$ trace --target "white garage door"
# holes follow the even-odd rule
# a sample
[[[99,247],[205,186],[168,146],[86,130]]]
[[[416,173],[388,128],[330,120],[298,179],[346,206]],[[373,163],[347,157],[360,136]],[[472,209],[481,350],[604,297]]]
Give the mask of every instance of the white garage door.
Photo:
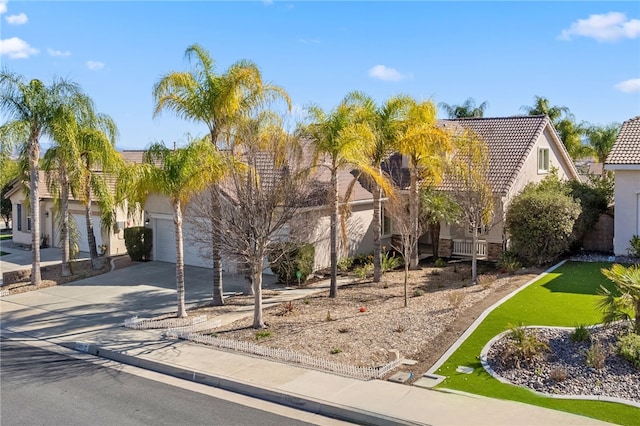
[[[176,261],[175,226],[172,220],[168,219],[155,219],[154,234],[154,260],[173,263],[177,262]],[[212,264],[211,256],[203,254],[199,244],[195,243],[190,237],[193,233],[190,228],[188,223],[183,224],[183,246],[184,264],[193,266],[211,268]]]
[[[80,251],[85,252],[89,252],[89,248],[85,215],[83,214],[72,214],[74,219],[77,227],[78,233],[78,243]],[[101,224],[100,217],[92,217],[94,234],[96,242],[96,248],[102,244],[102,237]],[[99,248],[97,253],[100,253]]]

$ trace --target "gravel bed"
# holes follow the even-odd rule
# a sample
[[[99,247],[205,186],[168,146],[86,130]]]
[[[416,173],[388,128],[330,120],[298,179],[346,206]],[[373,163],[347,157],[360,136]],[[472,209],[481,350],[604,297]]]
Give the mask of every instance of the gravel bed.
[[[640,371],[624,358],[616,354],[616,336],[625,332],[622,323],[610,326],[591,328],[591,342],[574,342],[570,339],[571,329],[535,328],[528,330],[540,340],[548,344],[550,351],[528,363],[522,363],[519,369],[511,363],[502,361],[509,339],[507,335],[495,342],[487,353],[487,362],[496,374],[512,383],[543,393],[563,395],[592,395],[620,398],[640,403]],[[603,368],[598,369],[589,367],[586,362],[586,352],[594,341],[600,342],[606,355]]]

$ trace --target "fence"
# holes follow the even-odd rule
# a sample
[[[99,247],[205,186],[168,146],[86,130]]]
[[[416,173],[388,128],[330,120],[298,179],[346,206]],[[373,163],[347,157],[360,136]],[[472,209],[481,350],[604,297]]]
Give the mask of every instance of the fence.
[[[159,320],[146,319],[135,317],[125,319],[124,324],[125,327],[139,330],[146,329],[174,328],[177,327],[185,327],[203,323],[207,321],[207,315],[201,315],[201,316],[190,318],[171,318]]]
[[[244,341],[239,341],[214,337],[177,329],[169,329],[166,333],[167,337],[182,339],[214,346],[220,348],[243,352],[288,362],[294,362],[307,367],[328,371],[345,376],[366,380],[381,378],[402,364],[403,359],[398,359],[379,367],[368,367],[354,366],[307,355],[286,349],[271,348]]]
[[[453,239],[453,248],[452,255],[465,256],[472,257],[472,248],[473,244],[472,240],[460,239]],[[477,240],[476,243],[476,253],[478,258],[487,258],[487,241],[483,240]]]

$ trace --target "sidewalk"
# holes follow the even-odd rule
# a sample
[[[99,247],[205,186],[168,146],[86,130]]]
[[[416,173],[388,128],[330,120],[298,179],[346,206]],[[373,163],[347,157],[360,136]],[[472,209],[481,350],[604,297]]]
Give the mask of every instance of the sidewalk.
[[[175,293],[146,285],[128,286],[125,282],[114,284],[118,276],[149,273],[144,267],[132,267],[108,274],[110,285],[98,285],[100,278],[95,277],[62,286],[0,299],[2,311],[2,328],[9,337],[19,337],[19,333],[106,358],[323,415],[360,424],[384,425],[395,424],[468,425],[595,425],[604,423],[588,418],[510,401],[497,400],[479,396],[447,393],[380,380],[362,381],[245,354],[230,352],[188,342],[163,338],[161,330],[131,330],[121,326],[124,318],[133,316],[134,312],[146,312],[145,317],[160,313],[167,305],[167,297],[173,299]],[[327,282],[319,282],[312,288],[283,291],[280,301],[327,289]],[[226,322],[237,319],[239,315],[251,315],[251,310],[244,312],[231,312],[224,318],[216,318]]]

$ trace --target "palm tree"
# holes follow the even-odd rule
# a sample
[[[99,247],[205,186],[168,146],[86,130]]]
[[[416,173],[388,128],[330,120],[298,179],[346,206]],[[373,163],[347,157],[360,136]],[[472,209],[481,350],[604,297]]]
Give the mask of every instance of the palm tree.
[[[241,116],[245,115],[254,108],[268,101],[275,100],[284,100],[290,110],[291,106],[289,97],[283,89],[277,86],[264,82],[260,71],[256,64],[247,60],[241,60],[230,66],[227,71],[221,74],[216,73],[214,60],[205,49],[197,43],[186,48],[185,55],[188,60],[194,62],[193,69],[188,72],[171,72],[163,76],[154,86],[153,95],[155,100],[154,117],[158,117],[163,110],[169,109],[183,119],[203,123],[207,126],[211,143],[217,147],[222,145],[226,148],[230,144],[232,124]],[[222,261],[221,250],[216,237],[217,227],[214,227],[213,252],[213,305],[222,305]],[[216,196],[212,200],[212,210],[218,210],[218,200]]]
[[[414,233],[417,234],[419,229],[419,186],[428,187],[437,185],[442,178],[447,153],[451,151],[451,139],[447,131],[437,125],[436,107],[432,101],[426,101],[419,103],[414,103],[409,110],[407,119],[400,131],[398,146],[400,153],[409,157],[410,181],[409,207],[411,220],[413,224]],[[417,268],[419,259],[418,247],[414,247],[411,258],[411,268]]]
[[[93,268],[98,269],[102,267],[98,254],[92,218],[92,198],[96,196],[100,209],[102,226],[110,228],[113,224],[113,215],[115,203],[114,195],[107,181],[109,175],[116,175],[122,164],[122,158],[115,148],[115,139],[118,132],[115,123],[109,116],[101,114],[91,114],[79,124],[77,143],[80,160],[77,186],[78,190],[77,198],[81,201],[85,208],[85,220],[89,250]]]
[[[73,103],[83,97],[78,97],[80,90],[77,84],[64,80],[55,80],[48,86],[38,80],[34,79],[28,82],[22,76],[2,70],[0,74],[0,109],[4,114],[7,121],[0,126],[0,137],[3,145],[21,146],[20,151],[27,154],[29,167],[29,194],[32,223],[32,266],[31,283],[38,286],[41,282],[40,265],[40,207],[39,202],[40,196],[39,179],[40,137],[51,135],[53,124],[59,110],[64,104]],[[7,149],[3,147],[2,151],[6,153]]]
[[[561,140],[569,155],[574,160],[589,155],[589,149],[582,144],[581,137],[585,132],[583,128],[575,123],[574,117],[566,106],[552,106],[546,97],[534,96],[534,106],[522,106],[521,110],[525,111],[528,115],[547,115],[558,132]]]
[[[438,104],[439,107],[445,110],[449,118],[468,118],[483,117],[485,111],[488,106],[487,100],[483,102],[478,106],[476,107],[475,101],[473,98],[469,98],[461,105],[450,105],[444,102]]]
[[[183,221],[183,212],[191,198],[203,190],[210,184],[219,180],[223,174],[222,160],[220,155],[208,141],[203,139],[190,142],[186,147],[173,150],[160,143],[152,144],[144,154],[144,164],[130,166],[127,172],[130,175],[123,179],[119,179],[122,188],[131,196],[132,200],[138,202],[143,205],[148,195],[152,193],[167,196],[173,209],[173,220],[175,225],[176,255],[177,317],[186,317],[185,298],[182,225]]]
[[[329,169],[331,175],[330,180],[330,245],[331,281],[329,297],[333,298],[337,297],[338,225],[341,204],[338,179],[338,171],[345,167],[351,167],[359,170],[380,184],[388,188],[386,182],[368,162],[366,154],[375,139],[375,132],[368,124],[363,110],[352,102],[349,94],[335,109],[327,113],[317,106],[312,106],[307,109],[311,122],[300,129],[302,134],[314,143],[316,159],[323,156],[326,160],[320,165]],[[346,204],[347,199],[341,201]]]
[[[640,265],[633,265],[626,267],[615,263],[610,269],[601,269],[601,272],[609,279],[614,282],[619,296],[615,296],[612,292],[601,286],[603,297],[599,303],[599,307],[604,311],[604,319],[605,323],[610,323],[622,319],[629,320],[634,314],[634,333],[640,334]]]
[[[382,170],[382,163],[386,160],[396,151],[399,128],[406,118],[408,110],[413,101],[410,97],[401,95],[392,97],[387,100],[380,106],[376,106],[372,98],[360,92],[354,92],[347,96],[347,102],[361,109],[364,114],[364,118],[372,130],[374,137],[371,144],[364,145],[366,158],[372,172],[382,178],[384,174]],[[373,282],[379,282],[382,274],[381,258],[382,254],[381,234],[382,216],[382,193],[392,197],[392,187],[388,184],[385,191],[373,180],[372,188],[373,200],[374,268]]]
[[[600,163],[604,163],[612,147],[616,140],[620,127],[620,123],[614,123],[604,126],[589,126],[586,131],[586,134],[590,145],[596,160]],[[603,169],[603,175],[605,172],[604,167]]]

